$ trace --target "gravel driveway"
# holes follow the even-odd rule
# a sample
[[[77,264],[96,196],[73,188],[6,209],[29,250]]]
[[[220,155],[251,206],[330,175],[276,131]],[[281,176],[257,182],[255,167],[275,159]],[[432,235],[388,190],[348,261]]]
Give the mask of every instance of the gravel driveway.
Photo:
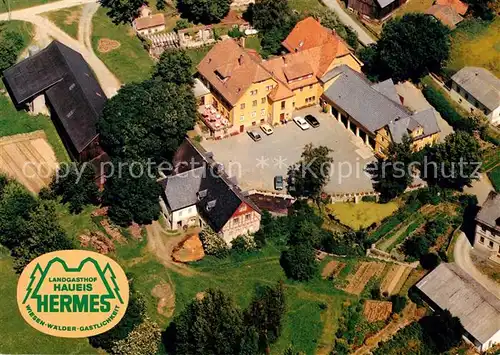
[[[284,126],[277,127],[272,135],[268,136],[262,133],[258,127],[254,128],[262,135],[262,140],[258,142],[253,142],[247,134],[243,134],[218,141],[205,141],[201,144],[208,151],[213,152],[215,160],[223,164],[229,176],[236,177],[238,183],[244,190],[255,189],[274,191],[273,180],[276,175],[286,176],[288,166],[299,161],[303,149],[306,144],[312,143],[316,146],[325,145],[333,149],[332,156],[334,160],[331,179],[324,191],[332,194],[338,193],[368,192],[373,191],[371,180],[364,171],[365,165],[374,160],[372,151],[348,130],[347,130],[330,115],[320,112],[318,106],[297,111],[294,116],[304,116],[309,113],[313,114],[320,122],[320,127],[302,131],[293,121]]]

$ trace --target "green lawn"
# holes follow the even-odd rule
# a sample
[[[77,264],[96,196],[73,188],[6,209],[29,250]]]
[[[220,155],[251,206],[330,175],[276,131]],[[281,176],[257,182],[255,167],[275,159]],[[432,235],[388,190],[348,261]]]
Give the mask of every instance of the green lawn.
[[[3,27],[5,30],[9,30],[14,31],[20,33],[23,37],[24,42],[28,45],[29,45],[33,36],[33,26],[31,23],[17,20],[10,20],[12,21],[8,21],[2,22]]]
[[[261,39],[257,36],[253,36],[251,37],[247,37],[245,40],[245,47],[251,49],[255,50],[260,53],[261,47]]]
[[[328,211],[341,221],[344,224],[356,230],[358,229],[365,228],[376,222],[380,221],[394,213],[398,209],[399,205],[395,202],[390,202],[385,204],[381,204],[372,202],[362,202],[356,203],[339,203],[331,204],[327,206]]]
[[[118,260],[125,270],[134,274],[134,284],[145,297],[148,305],[148,315],[165,328],[171,320],[158,314],[156,308],[158,300],[151,295],[151,291],[156,284],[169,282],[175,285],[175,314],[179,313],[198,293],[210,288],[219,288],[233,297],[237,304],[243,308],[250,303],[256,287],[260,285],[273,285],[280,280],[285,280],[285,276],[279,264],[279,250],[269,244],[261,253],[243,258],[229,258],[222,260],[209,257],[191,265],[196,274],[187,276],[169,270],[159,263],[144,249],[145,243],[132,242],[120,248]],[[271,349],[273,354],[281,354],[291,343],[296,351],[302,351],[307,354],[315,354],[318,344],[325,343],[331,346],[342,306],[342,302],[352,297],[334,288],[331,282],[319,278],[307,283],[298,283],[286,281],[287,308],[282,335]],[[321,309],[319,304],[327,304],[326,310]],[[130,255],[131,249],[136,251]]]
[[[424,13],[427,9],[433,5],[434,1],[435,0],[409,0],[393,13],[393,17],[399,17],[405,15],[403,14],[412,13]]]
[[[45,131],[49,143],[53,148],[57,158],[61,162],[70,160],[67,152],[59,136],[53,123],[49,117],[41,115],[34,117],[29,115],[24,111],[17,111],[10,100],[10,99],[3,95],[0,95],[0,137],[23,133],[29,133],[37,130],[41,130]]]
[[[82,6],[77,6],[68,8],[42,14],[57,25],[61,29],[73,38],[77,39],[78,35],[78,28],[79,22],[82,12]]]
[[[324,6],[320,0],[289,0],[289,4],[290,8],[299,12],[300,13],[305,13],[324,8]]]
[[[495,20],[491,23],[482,22],[475,20],[466,20],[462,22],[452,34],[452,43],[450,56],[450,60],[447,66],[448,70],[457,71],[466,66],[474,66],[483,67],[489,70],[498,77],[500,77],[500,38],[498,34],[500,33],[500,17],[497,16]]]
[[[0,13],[7,12],[9,7],[6,5],[9,4],[10,6],[10,10],[16,10],[45,4],[58,0],[0,0]]]
[[[153,65],[153,61],[147,52],[131,27],[127,25],[114,25],[106,14],[106,10],[100,7],[93,19],[92,45],[96,54],[123,83],[139,82],[149,78]],[[106,53],[100,53],[99,48],[99,39],[110,39],[119,42],[119,47]]]
[[[194,74],[196,71],[196,67],[206,55],[210,50],[213,46],[204,46],[206,47],[195,48],[186,50],[187,55],[189,56],[193,64],[192,71]]]
[[[5,253],[0,251],[0,294],[3,299],[0,312],[0,323],[2,326],[2,333],[0,339],[0,353],[30,353],[53,354],[94,354],[98,352],[88,344],[87,339],[67,339],[46,335],[34,329],[27,324],[19,313],[16,298],[16,292],[18,276],[14,272],[12,268],[12,258]]]
[[[490,172],[489,171],[488,175],[494,187],[497,192],[500,192],[500,166],[498,166]]]

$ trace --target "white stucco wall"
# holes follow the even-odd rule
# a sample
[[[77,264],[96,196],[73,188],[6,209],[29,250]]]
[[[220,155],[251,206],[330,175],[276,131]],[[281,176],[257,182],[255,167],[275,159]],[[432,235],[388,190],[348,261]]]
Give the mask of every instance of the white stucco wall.
[[[198,215],[197,209],[195,205],[194,205],[175,211],[171,212],[171,221],[172,229],[178,229],[178,222],[181,222],[182,226],[188,224],[189,220],[193,218],[197,219]]]
[[[500,125],[500,106],[499,106],[487,116],[493,125]]]

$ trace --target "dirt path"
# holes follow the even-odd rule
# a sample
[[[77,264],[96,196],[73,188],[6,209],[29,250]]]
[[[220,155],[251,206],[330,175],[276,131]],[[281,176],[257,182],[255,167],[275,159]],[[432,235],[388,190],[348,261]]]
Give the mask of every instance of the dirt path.
[[[192,276],[198,273],[197,272],[184,264],[175,262],[171,257],[173,249],[184,239],[184,235],[168,237],[164,234],[164,230],[158,222],[154,222],[146,227],[148,242],[147,246],[149,251],[167,268],[184,276]]]
[[[82,12],[79,23],[78,34],[78,41],[86,47],[90,52],[94,53],[91,41],[92,29],[92,20],[94,15],[98,10],[100,5],[97,3],[90,3],[83,6]]]
[[[116,94],[121,85],[120,81],[116,77],[96,55],[94,52],[89,50],[86,45],[81,43],[64,32],[49,20],[38,15],[46,12],[53,11],[84,4],[95,4],[96,0],[65,0],[21,10],[11,12],[11,19],[29,22],[36,26],[36,33],[43,33],[44,37],[48,37],[57,40],[78,52],[82,55],[94,72],[106,95],[110,97]],[[5,21],[10,18],[6,12],[0,15],[0,21]]]
[[[370,354],[372,349],[378,346],[379,343],[389,340],[391,337],[401,329],[418,320],[424,316],[425,312],[418,312],[415,303],[409,303],[404,310],[402,316],[397,320],[390,323],[377,333],[370,337],[365,340],[365,344],[356,350],[353,354],[358,355]]]

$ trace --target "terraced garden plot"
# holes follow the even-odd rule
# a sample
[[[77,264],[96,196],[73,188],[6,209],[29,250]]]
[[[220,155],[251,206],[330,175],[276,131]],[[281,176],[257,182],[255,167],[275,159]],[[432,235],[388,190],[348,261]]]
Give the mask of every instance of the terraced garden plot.
[[[345,291],[352,294],[360,295],[363,290],[372,277],[377,277],[381,275],[385,267],[386,263],[371,261],[373,262],[361,262],[355,274],[350,274],[347,278],[348,283],[344,290]]]
[[[395,286],[392,291],[392,294],[401,294],[401,290],[403,286],[405,284],[411,273],[414,269],[407,267],[406,267],[403,272]]]
[[[335,277],[339,274],[346,264],[338,261],[336,260],[332,260],[325,266],[322,272],[322,279],[326,279],[333,276]]]
[[[34,193],[38,193],[42,187],[48,186],[58,166],[57,160],[53,150],[47,141],[46,134],[42,131],[37,131],[32,133],[15,135],[0,138],[0,171],[17,180]]]
[[[406,266],[397,264],[393,264],[383,279],[381,283],[380,289],[382,294],[389,296],[397,293],[396,287],[400,283],[400,279],[404,276],[408,269],[408,273],[406,276],[409,274],[410,268]]]
[[[366,300],[364,304],[364,308],[363,313],[368,322],[385,321],[390,315],[392,311],[392,303],[387,301]]]

